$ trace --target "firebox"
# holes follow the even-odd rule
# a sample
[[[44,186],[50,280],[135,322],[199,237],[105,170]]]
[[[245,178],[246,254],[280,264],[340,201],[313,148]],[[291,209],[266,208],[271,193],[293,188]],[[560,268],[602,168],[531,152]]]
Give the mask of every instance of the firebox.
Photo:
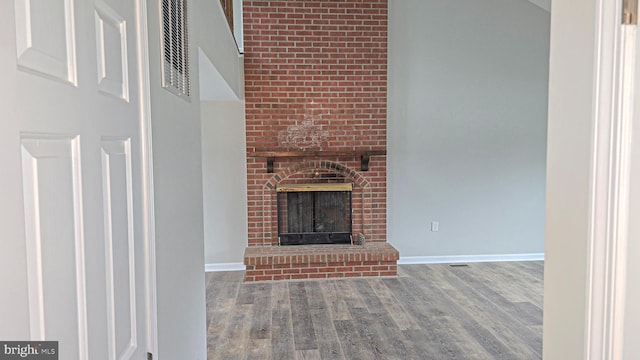
[[[277,190],[278,236],[280,245],[331,244],[351,244],[352,226],[352,183],[333,183],[331,184],[310,184],[278,185]]]

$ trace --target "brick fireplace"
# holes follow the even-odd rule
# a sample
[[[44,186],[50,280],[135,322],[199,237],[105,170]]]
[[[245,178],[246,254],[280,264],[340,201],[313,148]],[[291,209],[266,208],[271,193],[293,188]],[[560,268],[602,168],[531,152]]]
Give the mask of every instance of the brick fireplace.
[[[245,81],[249,240],[245,253],[246,281],[353,276],[395,276],[398,253],[386,240],[386,144],[387,48],[387,0],[319,0],[265,1],[243,0],[245,48]],[[282,187],[325,186],[349,185],[351,213],[348,242],[360,242],[363,238],[366,245],[332,244],[281,246],[283,220],[278,218],[278,192]]]

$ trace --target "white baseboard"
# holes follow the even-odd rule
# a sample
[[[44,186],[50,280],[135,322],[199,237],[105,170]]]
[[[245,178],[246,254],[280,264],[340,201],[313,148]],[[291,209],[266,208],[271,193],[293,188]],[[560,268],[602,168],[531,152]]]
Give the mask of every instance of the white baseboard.
[[[544,253],[529,253],[527,254],[507,254],[485,255],[464,255],[442,256],[416,256],[400,257],[397,264],[426,264],[449,263],[463,263],[486,262],[526,261],[544,261]],[[205,272],[232,271],[243,271],[247,269],[243,263],[214,263],[212,264],[205,264]]]
[[[544,253],[528,253],[526,254],[507,254],[485,255],[464,255],[442,256],[415,256],[403,257],[401,256],[397,263],[400,264],[426,264],[449,263],[462,263],[485,262],[495,262],[518,261],[544,261]]]
[[[242,263],[215,263],[213,264],[205,264],[205,272],[209,272],[230,271],[244,271],[246,268],[244,264]]]

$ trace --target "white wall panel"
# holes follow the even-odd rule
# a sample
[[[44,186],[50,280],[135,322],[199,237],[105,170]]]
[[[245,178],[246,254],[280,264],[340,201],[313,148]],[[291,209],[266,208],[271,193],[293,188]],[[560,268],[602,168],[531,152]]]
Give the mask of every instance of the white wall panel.
[[[230,101],[228,102],[205,102],[201,103],[202,129],[203,195],[205,250],[205,264],[242,263],[248,237],[247,220],[246,167],[245,128],[244,101]]]

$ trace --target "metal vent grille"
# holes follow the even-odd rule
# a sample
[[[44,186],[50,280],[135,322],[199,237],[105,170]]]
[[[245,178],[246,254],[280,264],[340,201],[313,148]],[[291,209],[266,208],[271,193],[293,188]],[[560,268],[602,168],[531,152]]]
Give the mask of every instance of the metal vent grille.
[[[163,59],[163,86],[178,95],[184,97],[190,97],[189,45],[188,36],[188,19],[187,0],[162,0],[162,13],[163,39],[162,43]]]

